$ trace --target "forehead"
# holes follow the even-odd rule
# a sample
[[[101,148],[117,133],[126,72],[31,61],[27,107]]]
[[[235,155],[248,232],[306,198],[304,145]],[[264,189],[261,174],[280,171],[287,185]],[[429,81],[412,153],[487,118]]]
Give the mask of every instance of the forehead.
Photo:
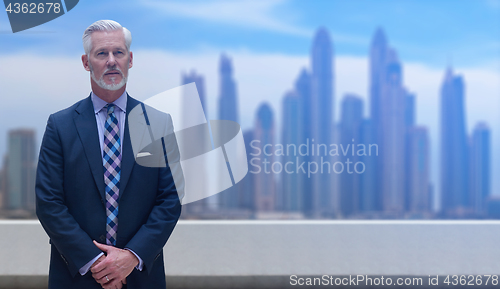
[[[122,30],[116,30],[114,31],[96,31],[91,34],[92,50],[102,49],[105,48],[110,49],[119,48],[126,49],[125,38]]]

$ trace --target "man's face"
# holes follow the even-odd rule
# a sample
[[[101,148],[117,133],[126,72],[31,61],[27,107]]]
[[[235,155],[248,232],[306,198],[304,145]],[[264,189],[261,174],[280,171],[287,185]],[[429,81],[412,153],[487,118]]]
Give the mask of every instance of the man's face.
[[[84,55],[82,58],[83,63],[86,70],[91,72],[91,76],[93,81],[102,88],[108,90],[117,90],[121,88],[126,84],[128,75],[128,69],[132,67],[132,53],[127,51],[124,36],[121,30],[107,32],[101,31],[92,33],[91,37],[92,49],[88,55]]]

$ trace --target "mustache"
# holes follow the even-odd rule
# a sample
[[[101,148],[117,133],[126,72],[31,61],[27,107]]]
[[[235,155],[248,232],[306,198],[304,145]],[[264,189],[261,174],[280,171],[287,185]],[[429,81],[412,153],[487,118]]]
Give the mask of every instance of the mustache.
[[[113,66],[108,68],[104,71],[103,75],[111,71],[118,71],[123,77],[123,72],[115,65]]]

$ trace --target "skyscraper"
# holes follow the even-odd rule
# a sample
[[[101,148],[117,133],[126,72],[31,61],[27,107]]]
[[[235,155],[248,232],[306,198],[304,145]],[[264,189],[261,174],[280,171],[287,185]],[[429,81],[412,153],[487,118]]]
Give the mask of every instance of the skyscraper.
[[[236,184],[238,192],[239,202],[239,208],[244,209],[251,211],[255,211],[255,174],[249,172],[240,182]],[[250,144],[254,139],[254,131],[250,129],[243,132],[243,135],[246,149],[247,161],[250,162],[253,157],[249,154],[253,152],[252,147],[251,149]],[[249,170],[250,172],[250,165]]]
[[[430,161],[428,132],[425,127],[417,126],[410,129],[408,135],[409,142],[408,149],[408,163],[412,165],[408,167],[408,173],[407,182],[409,191],[408,196],[409,211],[414,214],[423,214],[431,212],[429,174]]]
[[[380,156],[374,160],[376,164],[375,177],[375,193],[378,206],[385,213],[393,217],[401,217],[407,207],[407,186],[405,182],[407,175],[406,159],[407,155],[407,129],[411,126],[413,109],[411,99],[403,85],[403,69],[395,50],[389,47],[384,31],[379,27],[375,33],[372,43],[370,55],[370,110],[376,142],[380,149]]]
[[[490,147],[491,139],[489,127],[484,123],[478,123],[474,129],[471,140],[470,161],[470,190],[471,204],[475,213],[480,216],[486,214],[486,203],[487,199],[490,195],[490,160],[491,156]]]
[[[312,137],[316,144],[329,146],[332,141],[333,119],[334,121],[333,108],[334,101],[333,88],[334,75],[333,70],[333,45],[328,31],[323,27],[316,32],[311,50],[312,70],[311,80],[312,98],[311,112],[312,118]],[[333,206],[331,183],[330,184],[331,175],[327,172],[319,170],[316,174],[312,175],[313,185],[312,189],[313,193],[313,212],[316,216],[331,215]],[[314,160],[320,168],[323,162],[330,162],[331,160],[328,154],[320,153],[319,155],[315,155]]]
[[[410,210],[410,202],[411,198],[410,193],[411,189],[410,186],[411,172],[413,156],[410,148],[412,139],[411,138],[411,133],[415,125],[415,95],[411,94],[407,94],[405,101],[405,125],[406,129],[405,136],[405,182],[405,190],[404,188],[405,196],[405,210],[408,211]]]
[[[464,105],[464,82],[461,76],[454,75],[450,67],[445,74],[441,89],[441,199],[441,208],[444,214],[450,216],[454,216],[458,214],[469,206],[468,189],[468,161]]]
[[[189,73],[183,73],[181,76],[181,85],[189,84],[193,82],[195,83],[198,94],[206,119],[209,120],[207,113],[204,77],[200,74],[198,74],[194,69]],[[189,204],[185,206],[184,210],[187,215],[194,214],[199,214],[208,208],[209,199],[206,198]],[[189,123],[189,119],[193,116],[188,112],[192,111],[192,107],[193,103],[189,103],[194,100],[187,95],[184,95],[182,106],[182,115],[184,123]],[[210,147],[211,145],[210,137],[207,129],[198,138],[198,142],[205,142],[199,145],[203,147]],[[197,164],[200,166],[200,171],[205,172],[208,168],[206,162],[201,161]],[[206,180],[202,180],[207,177],[208,173],[202,173],[198,176],[202,183],[207,183]],[[185,90],[184,93],[188,92],[190,90]]]
[[[387,63],[388,45],[386,36],[384,31],[379,26],[375,33],[371,44],[370,53],[370,76],[369,74],[370,84],[369,92],[370,100],[370,119],[369,124],[372,129],[372,135],[374,143],[378,145],[380,149],[383,147],[382,122],[382,114],[381,110],[382,104],[381,99],[383,84],[387,78]],[[366,174],[372,174],[372,176],[363,176],[363,178],[373,180],[373,190],[374,210],[383,210],[383,205],[382,186],[383,162],[381,154],[379,157],[371,159],[372,163],[375,168],[373,171],[367,171]]]
[[[233,78],[233,71],[232,62],[230,58],[223,53],[221,56],[219,68],[220,78],[220,85],[219,108],[219,120],[231,120],[237,122],[239,121],[237,89],[235,80]]]
[[[377,191],[376,183],[377,185],[377,162],[379,158],[379,148],[376,142],[376,134],[373,123],[371,119],[364,119],[361,124],[360,131],[360,143],[365,145],[368,149],[368,152],[364,155],[360,157],[360,161],[364,163],[365,167],[365,171],[360,176],[360,196],[359,200],[360,212],[365,214],[368,213],[372,214],[379,209],[379,199],[376,193]],[[374,145],[372,150],[370,145]]]
[[[30,129],[9,130],[8,151],[8,161],[6,169],[7,181],[7,198],[6,207],[9,209],[22,209],[34,211],[35,207],[35,169],[36,165],[35,144],[35,131]]]
[[[300,99],[300,115],[299,117],[301,121],[300,145],[310,143],[312,140],[313,133],[312,124],[313,124],[312,107],[311,74],[304,68],[300,71],[300,74],[295,83],[295,90]],[[298,169],[297,176],[301,179],[300,190],[302,193],[302,212],[306,215],[310,216],[313,212],[313,180],[307,176],[309,175]],[[299,161],[307,163],[312,160],[311,154],[299,155]]]
[[[186,74],[182,73],[182,85],[187,84],[193,82],[197,85],[196,86],[198,93],[205,115],[208,119],[206,103],[205,84],[204,77],[200,74],[199,74],[195,72],[197,71],[193,70],[191,72]]]
[[[370,55],[370,92],[369,90],[370,98],[370,116],[376,129],[380,126],[381,118],[381,102],[382,84],[385,82],[387,70],[387,64],[386,59],[388,52],[388,45],[386,35],[382,28],[378,27],[375,33],[371,44]]]
[[[6,169],[5,171],[6,165],[6,157],[5,157],[2,164],[3,166],[0,170],[0,210],[4,208],[5,204],[6,194],[6,179],[7,181],[6,174]]]
[[[340,176],[340,208],[342,215],[346,217],[359,212],[360,206],[360,189],[361,181],[360,174],[355,173],[354,164],[360,160],[360,156],[356,155],[357,148],[350,148],[350,146],[355,146],[355,143],[360,143],[361,134],[361,127],[363,119],[363,102],[361,98],[355,95],[347,94],[343,99],[341,104],[340,137],[340,143],[343,147],[340,159],[344,165],[344,169]],[[343,150],[349,152],[344,155]]]
[[[292,91],[287,93],[283,99],[283,122],[281,142],[285,148],[285,152],[281,162],[284,166],[289,162],[293,164],[297,162],[296,158],[299,156],[297,149],[301,143],[302,137],[301,133],[303,132],[301,118],[301,108],[300,110],[301,101],[300,97],[296,92]],[[281,192],[279,195],[279,200],[282,205],[282,210],[289,212],[301,212],[303,204],[303,191],[301,185],[302,179],[294,168],[292,171],[294,173],[288,173],[289,170],[285,167],[285,171],[281,175]]]
[[[218,111],[219,115],[218,119],[223,120],[229,120],[239,122],[238,104],[236,84],[235,80],[233,78],[233,71],[232,62],[230,58],[224,54],[221,55],[219,70],[220,74],[220,94],[218,102]],[[228,189],[216,195],[218,196],[219,202],[219,207],[227,209],[237,209],[239,205],[238,191],[234,185]]]
[[[382,83],[382,88],[380,98],[380,125],[377,129],[379,136],[381,152],[382,170],[382,203],[384,212],[388,213],[394,216],[400,216],[405,210],[405,154],[406,136],[405,113],[407,93],[402,84],[402,67],[394,50],[389,49],[386,59],[386,73]]]
[[[254,135],[256,142],[254,147],[258,147],[261,152],[259,158],[260,172],[255,175],[255,206],[257,212],[271,212],[275,210],[276,203],[275,186],[275,179],[271,167],[274,161],[274,152],[273,148],[275,135],[273,112],[269,104],[264,103],[259,106],[257,111]],[[263,147],[267,147],[265,151]]]

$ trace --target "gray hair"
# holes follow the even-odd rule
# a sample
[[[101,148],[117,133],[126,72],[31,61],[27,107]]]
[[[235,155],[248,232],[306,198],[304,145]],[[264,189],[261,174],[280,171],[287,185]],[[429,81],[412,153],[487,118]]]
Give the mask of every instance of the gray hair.
[[[84,32],[82,38],[85,54],[89,54],[92,48],[91,37],[91,33],[98,31],[111,31],[122,30],[124,35],[127,51],[130,51],[130,48],[132,40],[131,32],[126,28],[121,26],[118,22],[111,20],[99,20],[90,25]]]

